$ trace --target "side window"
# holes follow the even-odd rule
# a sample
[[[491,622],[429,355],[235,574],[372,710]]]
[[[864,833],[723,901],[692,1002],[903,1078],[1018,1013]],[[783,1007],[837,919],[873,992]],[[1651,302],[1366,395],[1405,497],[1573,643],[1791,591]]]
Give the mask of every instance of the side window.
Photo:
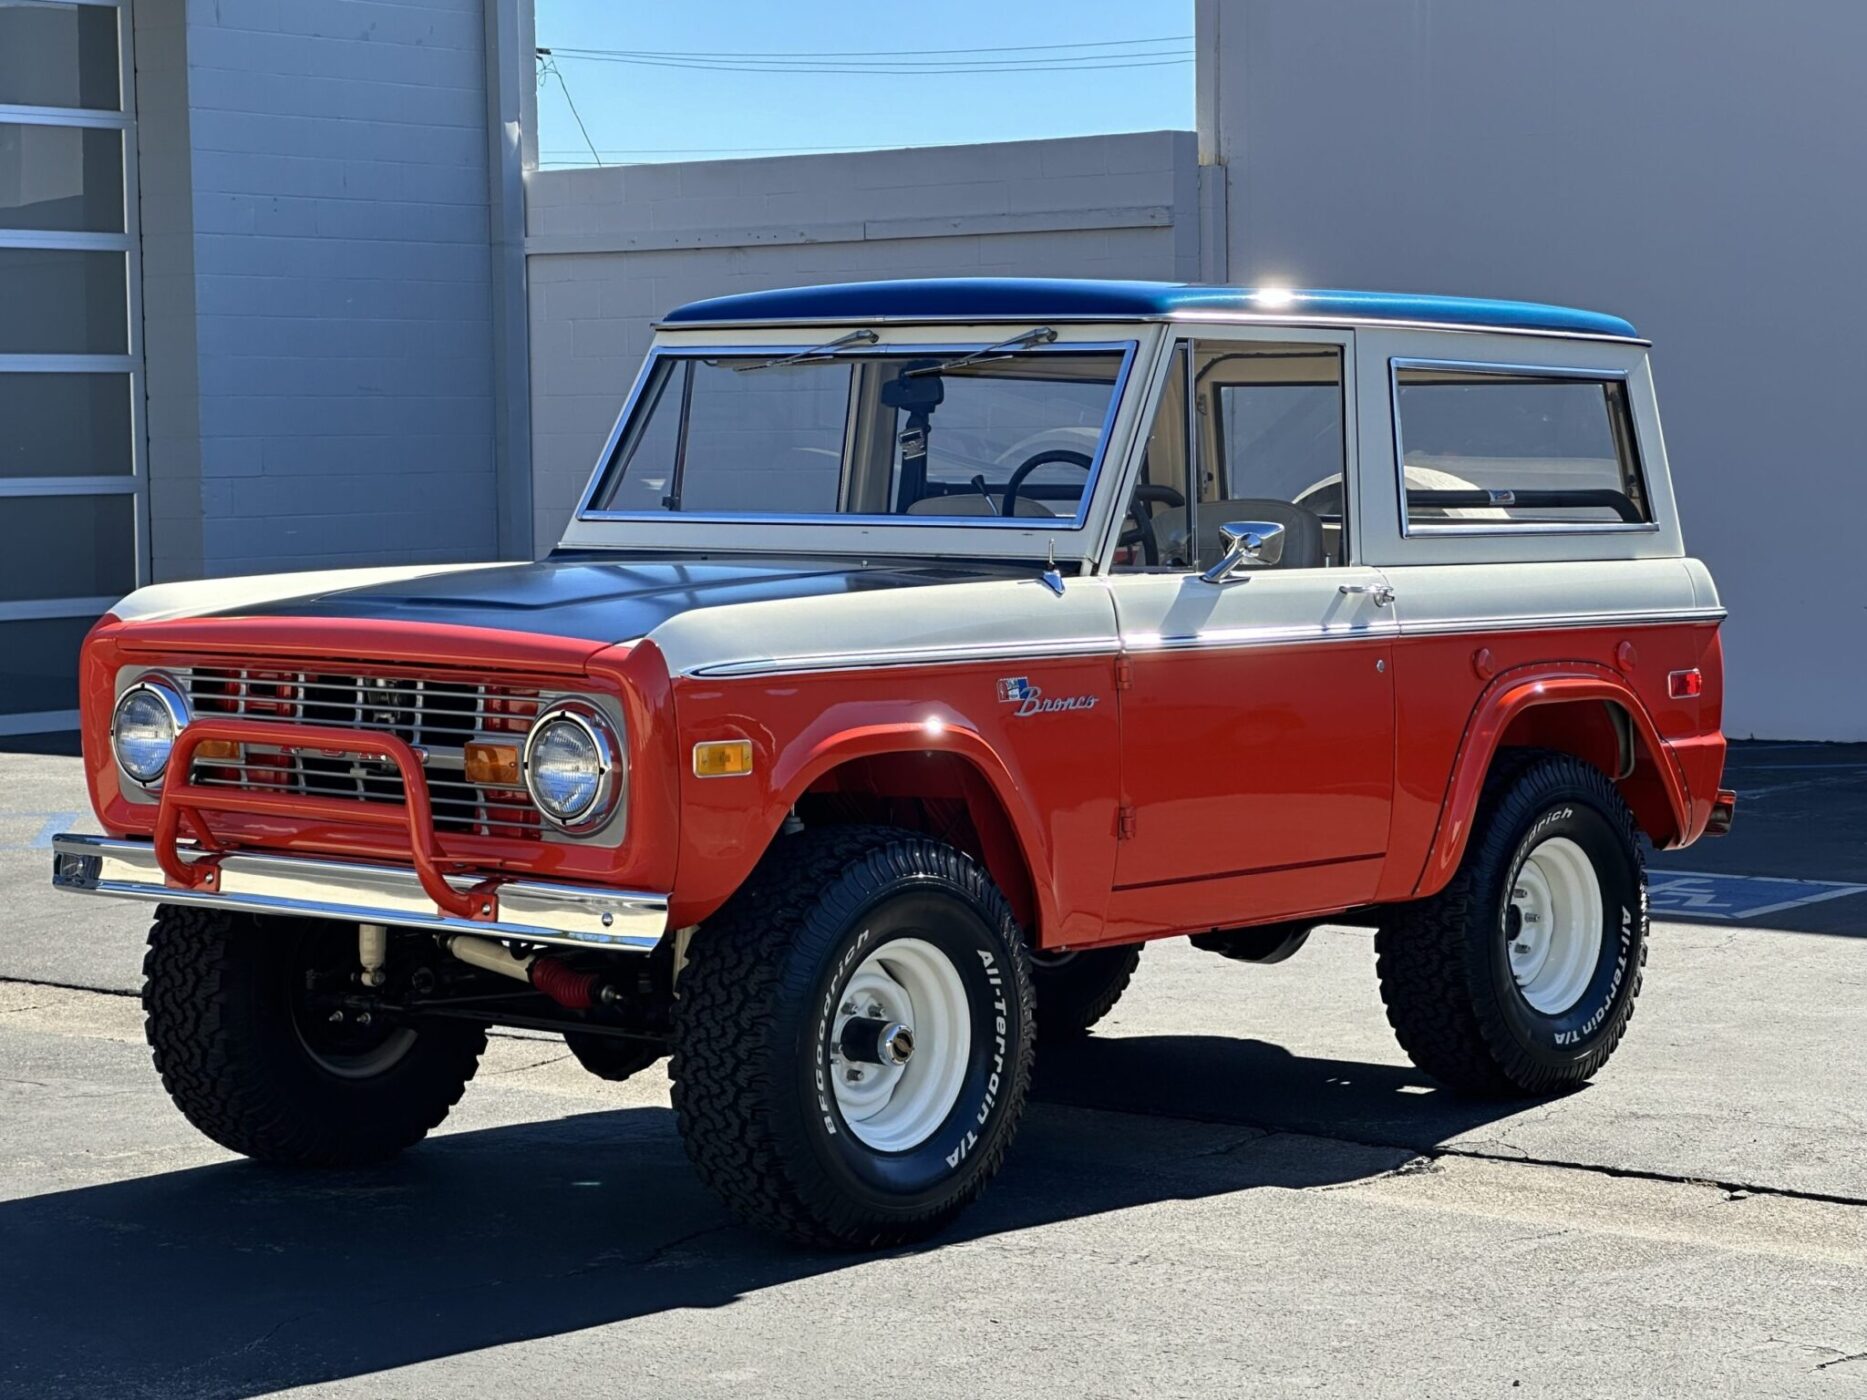
[[[1208,566],[1223,552],[1217,528],[1228,521],[1265,520],[1285,526],[1285,548],[1279,568],[1313,568],[1343,564],[1347,556],[1344,406],[1342,352],[1337,345],[1238,342],[1200,346],[1195,359],[1196,404],[1200,438],[1200,500],[1196,536],[1197,563]]]
[[[1500,371],[1465,366],[1394,363],[1394,398],[1405,491],[1404,524],[1409,531],[1646,524],[1652,519],[1642,481],[1625,382],[1616,377]]]

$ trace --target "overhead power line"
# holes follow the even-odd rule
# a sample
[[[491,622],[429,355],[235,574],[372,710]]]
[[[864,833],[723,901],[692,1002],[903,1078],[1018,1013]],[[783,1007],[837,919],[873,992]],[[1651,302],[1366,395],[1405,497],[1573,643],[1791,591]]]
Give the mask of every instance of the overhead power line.
[[[566,102],[595,163],[599,167],[603,165],[602,159],[578,111],[562,73],[555,62],[546,57],[540,63],[540,80],[547,75],[555,75]]]
[[[855,58],[891,59],[900,57],[900,49],[864,51],[663,51],[559,46],[553,52],[586,55],[621,55],[662,58],[818,59]],[[1186,43],[1194,40],[1193,34],[1146,38],[1068,43],[946,49],[914,49],[915,53],[937,55],[1037,52],[1076,49],[1090,49]]]
[[[1031,73],[1108,71],[1183,65],[1195,62],[1194,54],[1175,56],[1139,56],[1133,61],[1099,62],[1034,62],[1026,66],[882,66],[777,66],[752,63],[698,61],[569,54],[561,56],[573,60],[696,71],[847,76],[891,76],[1014,75]]]
[[[772,51],[655,50],[561,46],[539,49],[540,57],[697,71],[790,73],[829,76],[984,75],[994,73],[1040,73],[1126,69],[1189,64],[1194,61],[1190,34],[1118,40],[934,50]]]

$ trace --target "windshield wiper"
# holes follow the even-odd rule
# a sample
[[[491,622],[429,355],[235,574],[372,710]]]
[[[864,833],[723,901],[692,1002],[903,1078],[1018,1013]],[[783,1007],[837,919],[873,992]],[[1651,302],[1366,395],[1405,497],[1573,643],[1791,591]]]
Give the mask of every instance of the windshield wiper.
[[[850,333],[830,342],[786,356],[752,364],[735,366],[734,372],[741,373],[805,363],[816,360],[834,358],[838,349],[859,344],[875,344],[880,336],[872,330],[862,329]]]
[[[903,378],[942,373],[950,370],[987,361],[1008,358],[1013,350],[1054,342],[1059,334],[1050,327],[1039,327],[1019,335],[956,358],[910,368],[903,372]]]

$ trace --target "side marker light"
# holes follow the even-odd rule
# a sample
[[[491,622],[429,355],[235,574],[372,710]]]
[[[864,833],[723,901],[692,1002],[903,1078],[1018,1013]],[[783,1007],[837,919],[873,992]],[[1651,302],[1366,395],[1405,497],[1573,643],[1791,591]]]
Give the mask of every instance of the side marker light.
[[[718,778],[750,775],[753,767],[753,747],[749,740],[734,740],[706,741],[695,744],[693,752],[693,771],[697,778]]]

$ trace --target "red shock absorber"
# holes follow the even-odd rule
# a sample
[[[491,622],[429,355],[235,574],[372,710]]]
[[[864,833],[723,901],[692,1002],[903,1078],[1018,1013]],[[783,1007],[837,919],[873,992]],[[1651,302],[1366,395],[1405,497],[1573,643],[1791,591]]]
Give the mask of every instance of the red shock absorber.
[[[558,959],[541,955],[531,963],[529,978],[534,987],[567,1009],[586,1010],[595,1005],[602,979],[599,973],[577,971]]]

